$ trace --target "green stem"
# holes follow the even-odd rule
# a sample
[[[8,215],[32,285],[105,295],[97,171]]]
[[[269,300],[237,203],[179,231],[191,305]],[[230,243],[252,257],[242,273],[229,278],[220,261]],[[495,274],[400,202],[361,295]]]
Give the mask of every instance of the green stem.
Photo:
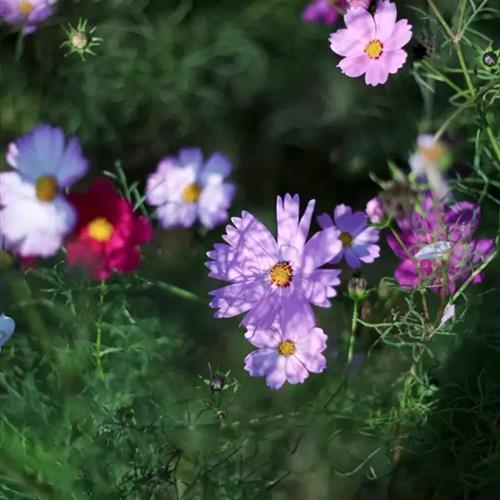
[[[356,330],[358,318],[358,299],[354,297],[353,302],[353,314],[351,324],[351,330],[349,339],[348,352],[347,363],[349,367],[351,365],[354,353],[355,339]]]
[[[486,128],[486,131],[493,150],[496,156],[498,162],[500,163],[500,149],[499,144],[495,137],[491,128],[492,127],[488,125]]]
[[[498,247],[483,263],[483,264],[476,269],[462,285],[455,293],[449,301],[449,305],[453,304],[457,299],[466,289],[479,274],[498,256],[499,251]]]
[[[105,376],[102,366],[102,356],[101,352],[102,336],[102,309],[104,302],[105,288],[105,284],[104,280],[101,280],[100,287],[100,292],[98,305],[99,311],[99,315],[97,324],[96,329],[97,330],[95,354],[96,363],[96,367],[99,375],[102,380],[104,380]]]

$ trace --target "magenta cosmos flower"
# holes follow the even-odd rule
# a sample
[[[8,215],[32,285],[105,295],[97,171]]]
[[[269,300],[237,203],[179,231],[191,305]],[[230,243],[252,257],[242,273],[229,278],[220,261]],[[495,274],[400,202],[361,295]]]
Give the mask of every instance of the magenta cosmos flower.
[[[323,214],[318,217],[318,222],[323,229],[333,227],[339,231],[342,245],[339,252],[332,260],[333,263],[339,263],[343,257],[351,268],[360,268],[362,263],[371,263],[380,256],[380,247],[376,244],[379,239],[379,232],[376,228],[368,226],[368,220],[365,212],[352,212],[351,208],[342,204],[336,207],[333,215],[333,219],[327,214]]]
[[[156,171],[148,178],[146,192],[148,203],[157,207],[156,214],[163,228],[168,229],[178,226],[183,227],[191,227],[198,219],[204,227],[210,229],[226,220],[228,216],[228,210],[233,200],[235,189],[234,185],[226,181],[232,169],[230,160],[225,156],[216,152],[204,163],[202,151],[197,148],[182,149],[176,158],[167,157],[161,161]]]
[[[41,125],[9,146],[7,157],[7,161],[16,171],[0,173],[0,233],[4,236],[7,247],[23,257],[45,257],[55,254],[61,246],[65,236],[71,232],[75,225],[77,217],[74,207],[69,203],[64,194],[64,190],[70,186],[84,175],[88,168],[87,160],[83,157],[79,141],[74,137],[66,143],[63,131],[59,128]]]
[[[466,280],[477,267],[490,255],[494,248],[494,242],[489,239],[473,239],[472,237],[479,224],[480,213],[478,205],[468,202],[457,203],[448,208],[444,203],[436,200],[430,196],[426,196],[419,211],[414,211],[409,217],[396,220],[400,230],[398,238],[388,234],[387,241],[393,251],[402,261],[395,272],[395,277],[402,288],[411,289],[422,286],[439,293],[444,288],[452,294],[459,284]],[[484,276],[480,274],[474,278],[473,283],[480,283]]]
[[[22,26],[25,34],[34,32],[38,24],[48,18],[53,14],[53,6],[58,0],[0,0],[0,16],[5,22],[9,24]]]
[[[217,244],[208,255],[211,260],[206,264],[210,271],[210,276],[231,284],[211,292],[213,299],[209,305],[217,310],[215,317],[232,317],[246,312],[242,325],[270,328],[278,315],[282,314],[288,317],[313,318],[311,303],[320,307],[329,307],[331,298],[337,295],[334,286],[339,284],[339,270],[320,268],[340,252],[342,244],[339,239],[339,232],[333,228],[319,231],[307,241],[315,200],[310,201],[303,216],[299,218],[300,201],[298,195],[292,196],[287,194],[284,198],[277,197],[277,214],[278,236],[276,240],[266,227],[250,213],[244,211],[240,218],[233,218],[223,237],[228,244]]]
[[[287,382],[291,384],[303,383],[310,373],[320,373],[326,368],[326,360],[322,353],[326,348],[327,337],[323,331],[315,326],[314,321],[304,320],[293,323],[285,322],[280,325],[277,321],[271,328],[261,330],[249,329],[245,335],[252,345],[258,348],[245,357],[245,369],[254,377],[266,376],[266,385],[273,389],[279,389]]]
[[[412,27],[405,18],[396,22],[397,13],[395,4],[387,0],[379,0],[374,15],[362,8],[350,9],[344,17],[346,27],[330,35],[330,46],[333,52],[344,57],[338,64],[344,74],[351,77],[358,77],[365,74],[365,84],[374,86],[386,83],[389,75],[397,72],[405,63],[407,56],[402,47],[408,43],[412,35]]]
[[[305,22],[312,23],[319,23],[329,25],[335,24],[341,12],[345,11],[347,7],[347,2],[344,0],[312,0],[305,8],[302,13],[302,18]]]

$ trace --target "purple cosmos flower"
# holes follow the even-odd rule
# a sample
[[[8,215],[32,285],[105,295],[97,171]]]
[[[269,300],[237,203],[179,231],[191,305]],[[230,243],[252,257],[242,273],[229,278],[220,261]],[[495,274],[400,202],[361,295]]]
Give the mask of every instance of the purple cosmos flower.
[[[0,0],[0,16],[5,22],[9,24],[22,26],[25,34],[33,33],[36,29],[38,24],[48,18],[53,14],[53,6],[58,0]]]
[[[366,207],[365,211],[369,219],[372,224],[381,224],[385,218],[385,214],[382,202],[378,197],[374,197],[368,201]]]
[[[303,216],[299,219],[300,200],[298,195],[292,196],[287,194],[284,198],[277,197],[277,214],[278,236],[276,240],[266,227],[250,213],[244,211],[241,217],[232,219],[233,226],[228,224],[224,238],[227,244],[217,244],[208,255],[212,260],[207,263],[211,277],[232,283],[210,293],[213,297],[210,305],[217,310],[215,317],[232,317],[246,312],[242,324],[248,326],[270,328],[279,314],[300,320],[314,318],[310,303],[320,307],[329,307],[331,298],[337,295],[334,286],[339,284],[339,270],[320,268],[340,252],[342,244],[339,239],[339,232],[333,228],[320,231],[307,241],[315,200],[310,201]]]
[[[146,192],[148,203],[157,207],[156,214],[165,230],[176,226],[185,227],[191,227],[198,218],[203,226],[210,229],[226,220],[228,216],[228,210],[234,197],[235,187],[232,183],[226,182],[232,168],[230,160],[225,156],[217,152],[211,156],[204,163],[202,151],[197,148],[182,149],[176,158],[167,157],[161,161],[155,173],[148,177]]]
[[[326,360],[322,353],[326,348],[327,337],[323,331],[315,326],[314,321],[304,320],[295,323],[287,322],[281,324],[275,323],[271,328],[261,330],[249,329],[244,336],[258,349],[245,356],[245,369],[254,377],[266,376],[266,385],[273,389],[280,389],[286,381],[291,384],[303,383],[310,373],[320,373],[326,368]]]
[[[340,239],[342,243],[342,247],[339,252],[332,260],[333,263],[339,263],[344,256],[348,265],[352,268],[360,268],[362,263],[371,263],[380,256],[380,247],[376,244],[379,239],[379,232],[376,228],[368,226],[368,220],[365,212],[352,212],[351,208],[342,204],[336,207],[333,215],[333,219],[327,214],[323,214],[318,217],[318,222],[323,229],[333,227],[340,231]]]
[[[338,19],[340,12],[346,9],[347,3],[343,0],[312,0],[302,12],[302,18],[305,22],[312,23],[319,23],[329,25],[333,25]]]
[[[0,173],[0,233],[4,236],[7,247],[23,257],[45,257],[55,254],[62,244],[63,239],[74,227],[77,216],[75,209],[67,200],[63,191],[83,176],[88,168],[87,160],[83,157],[79,141],[74,137],[66,143],[63,131],[59,128],[41,125],[9,146],[7,157],[7,161],[16,171]]]
[[[350,77],[358,77],[365,74],[365,84],[374,86],[386,83],[389,75],[397,72],[405,63],[407,56],[402,47],[408,43],[412,35],[412,28],[405,19],[396,22],[397,13],[395,4],[387,0],[379,0],[374,15],[362,8],[349,9],[344,18],[346,27],[330,35],[330,46],[332,51],[344,57],[338,65],[343,73]]]
[[[402,261],[395,272],[395,276],[401,287],[408,289],[424,286],[436,292],[441,292],[443,288],[450,293],[454,292],[459,284],[467,279],[494,249],[494,241],[487,239],[471,239],[479,224],[480,211],[478,206],[469,202],[459,202],[448,208],[442,201],[426,196],[419,211],[415,210],[408,218],[401,218],[396,221],[400,229],[399,240],[393,235],[388,235],[387,241],[393,251]],[[480,283],[484,277],[480,274],[474,278],[473,283]]]

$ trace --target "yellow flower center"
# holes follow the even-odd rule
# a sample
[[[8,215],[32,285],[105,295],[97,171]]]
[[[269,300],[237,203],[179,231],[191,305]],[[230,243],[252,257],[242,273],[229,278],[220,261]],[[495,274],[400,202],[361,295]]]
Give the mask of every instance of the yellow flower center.
[[[25,0],[21,2],[18,7],[20,13],[24,15],[28,15],[32,12],[33,8],[33,6],[30,1],[26,0]]]
[[[269,278],[272,284],[282,288],[287,287],[290,285],[293,279],[293,270],[291,266],[288,262],[279,262],[273,266],[269,272]]]
[[[278,351],[280,355],[287,357],[293,355],[296,351],[296,347],[294,342],[290,340],[286,340],[281,342],[278,346]]]
[[[183,190],[182,197],[185,203],[196,203],[199,199],[201,194],[201,190],[200,186],[196,183],[191,183]]]
[[[98,217],[90,222],[87,227],[89,236],[95,240],[100,242],[104,242],[108,241],[111,237],[113,233],[114,229],[113,225],[104,217]]]
[[[43,202],[49,202],[53,200],[57,195],[58,189],[56,177],[48,175],[49,176],[42,176],[37,179],[35,186],[36,197]]]
[[[427,147],[422,147],[421,152],[424,158],[429,161],[435,162],[439,161],[442,157],[444,153],[444,149],[443,145],[439,143],[436,143],[431,146]]]
[[[342,232],[340,235],[340,239],[344,247],[349,247],[352,245],[353,239],[352,235],[350,233],[346,232]]]
[[[371,59],[378,59],[381,55],[383,51],[383,47],[382,43],[378,40],[371,40],[366,46],[364,51],[368,56]]]

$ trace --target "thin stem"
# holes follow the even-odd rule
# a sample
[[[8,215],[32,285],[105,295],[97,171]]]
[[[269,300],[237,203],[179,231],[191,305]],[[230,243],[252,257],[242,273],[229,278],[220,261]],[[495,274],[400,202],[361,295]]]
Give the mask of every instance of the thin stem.
[[[498,162],[500,163],[500,148],[491,128],[492,127],[488,125],[486,128],[486,131],[493,150],[496,156]]]
[[[351,330],[349,339],[348,352],[347,363],[349,367],[351,365],[354,353],[355,339],[356,330],[358,318],[358,299],[354,297],[353,302],[353,312],[351,324]]]
[[[483,263],[483,264],[476,269],[455,293],[450,300],[449,305],[453,304],[457,299],[473,281],[498,255],[499,249],[497,248]]]
[[[105,284],[104,280],[101,280],[100,287],[100,292],[98,305],[99,309],[99,315],[96,327],[97,332],[96,339],[95,357],[96,361],[96,367],[99,375],[102,380],[104,380],[105,376],[102,366],[102,356],[101,352],[102,336],[102,309],[104,302],[105,288]]]

